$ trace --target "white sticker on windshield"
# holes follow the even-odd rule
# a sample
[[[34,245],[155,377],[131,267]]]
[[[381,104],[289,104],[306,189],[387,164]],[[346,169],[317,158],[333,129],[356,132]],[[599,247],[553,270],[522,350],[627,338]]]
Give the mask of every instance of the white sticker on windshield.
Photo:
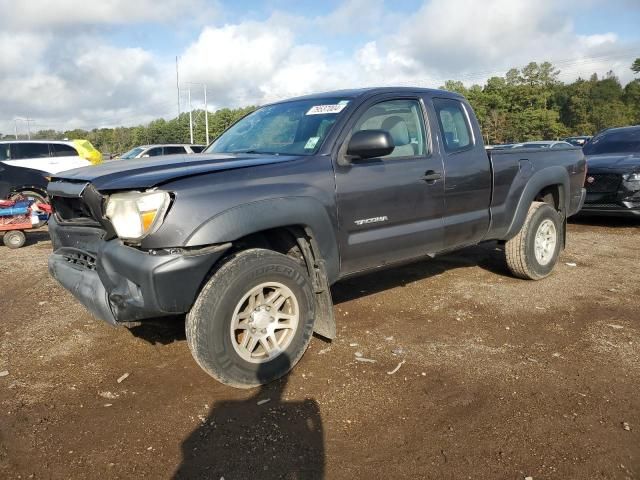
[[[330,114],[336,114],[341,112],[346,106],[346,104],[333,104],[329,105],[317,105],[312,107],[307,111],[306,115]]]
[[[311,149],[315,148],[315,147],[318,142],[320,138],[321,137],[310,137],[306,143],[304,149]]]

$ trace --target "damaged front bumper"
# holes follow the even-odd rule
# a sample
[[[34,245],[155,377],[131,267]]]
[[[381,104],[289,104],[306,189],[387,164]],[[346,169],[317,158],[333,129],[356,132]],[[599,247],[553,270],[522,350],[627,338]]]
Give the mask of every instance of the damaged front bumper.
[[[104,229],[71,225],[61,225],[52,217],[49,228],[55,250],[49,259],[49,270],[52,276],[69,291],[95,316],[113,325],[123,322],[128,322],[186,313],[190,310],[211,268],[230,246],[230,244],[218,245],[195,250],[174,249],[145,251],[125,245],[120,239],[104,240]]]

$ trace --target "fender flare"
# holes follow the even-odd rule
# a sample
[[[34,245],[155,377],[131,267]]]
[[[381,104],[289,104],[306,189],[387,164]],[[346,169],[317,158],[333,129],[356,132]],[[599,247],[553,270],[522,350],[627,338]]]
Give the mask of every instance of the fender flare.
[[[313,197],[296,196],[294,197],[281,197],[262,200],[237,206],[219,213],[207,220],[186,239],[185,246],[190,247],[232,242],[251,234],[274,228],[294,226],[301,226],[309,230],[313,236],[326,267],[327,278],[330,284],[337,280],[339,273],[339,254],[334,225],[326,207]]]
[[[560,186],[559,193],[559,197],[560,210],[564,217],[569,210],[570,194],[570,182],[569,175],[566,169],[560,166],[551,166],[534,173],[527,182],[521,194],[512,220],[503,239],[508,240],[514,237],[520,230],[524,224],[531,204],[539,192],[548,187],[558,185]]]

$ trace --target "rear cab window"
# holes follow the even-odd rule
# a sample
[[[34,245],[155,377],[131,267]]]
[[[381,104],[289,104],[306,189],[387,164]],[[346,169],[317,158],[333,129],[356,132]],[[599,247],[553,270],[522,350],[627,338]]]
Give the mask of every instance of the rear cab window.
[[[473,139],[466,112],[461,102],[453,99],[434,98],[433,103],[435,109],[445,151],[448,153],[453,153],[466,150],[473,147]]]

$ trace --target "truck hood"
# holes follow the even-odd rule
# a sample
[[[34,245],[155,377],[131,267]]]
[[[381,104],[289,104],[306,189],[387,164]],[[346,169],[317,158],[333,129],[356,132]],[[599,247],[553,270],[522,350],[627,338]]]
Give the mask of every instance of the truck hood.
[[[56,175],[54,180],[66,180],[76,182],[91,182],[97,190],[109,190],[140,189],[149,188],[182,178],[220,171],[278,163],[288,162],[301,157],[295,156],[244,154],[196,154],[194,155],[171,155],[156,157],[126,160],[116,160],[104,163],[98,166],[91,166],[62,172]]]
[[[607,154],[587,156],[588,173],[631,173],[640,171],[640,153],[634,153],[632,154],[625,153],[621,154]]]

